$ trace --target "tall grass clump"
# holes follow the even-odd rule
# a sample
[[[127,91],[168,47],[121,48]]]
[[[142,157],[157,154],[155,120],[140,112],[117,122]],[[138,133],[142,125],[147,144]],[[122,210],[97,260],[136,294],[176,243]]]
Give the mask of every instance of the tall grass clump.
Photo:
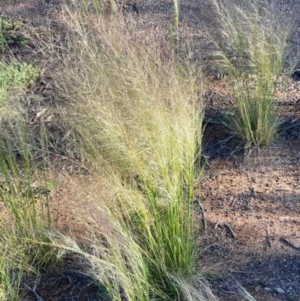
[[[0,170],[1,174],[0,191],[1,220],[0,225],[0,291],[6,297],[2,300],[19,300],[20,296],[21,288],[26,281],[26,277],[36,275],[41,272],[47,270],[56,264],[57,258],[57,251],[49,245],[51,241],[48,237],[47,233],[51,227],[51,221],[49,208],[49,204],[47,196],[36,192],[35,181],[43,181],[37,174],[25,146],[22,160],[17,159],[13,154],[0,158]]]
[[[38,70],[29,64],[12,62],[10,63],[0,62],[0,191],[0,300],[20,300],[20,289],[27,276],[35,274],[52,266],[56,260],[56,254],[54,249],[48,245],[50,241],[47,237],[46,231],[51,227],[51,222],[48,199],[46,195],[36,193],[36,183],[43,181],[38,170],[30,138],[26,107],[26,92],[29,85],[33,84],[38,74]]]
[[[10,300],[14,301],[19,300],[19,291],[21,284],[23,274],[21,268],[17,271],[12,272],[11,261],[6,257],[10,255],[9,245],[6,243],[1,242],[0,245],[1,256],[0,257],[0,301]]]
[[[134,250],[140,254],[139,259],[134,261],[128,261],[130,250],[126,250],[123,256],[108,258],[106,264],[117,262],[121,267],[128,262],[126,270],[135,271],[146,265],[147,273],[133,274],[130,282],[133,287],[140,286],[140,274],[144,275],[144,283],[148,283],[149,293],[143,300],[158,298],[164,300],[191,300],[193,294],[195,300],[205,300],[200,290],[192,289],[194,283],[197,229],[193,205],[194,187],[196,174],[194,162],[201,149],[202,106],[199,97],[199,87],[196,83],[192,68],[180,65],[168,44],[160,37],[149,30],[146,35],[137,29],[132,20],[119,19],[107,22],[100,16],[79,17],[73,11],[69,23],[69,44],[63,59],[63,70],[56,76],[61,98],[65,99],[67,116],[75,134],[77,144],[89,162],[87,166],[96,179],[100,176],[104,178],[110,195],[108,199],[94,192],[93,200],[101,208],[105,207],[109,209],[111,221],[121,226],[121,230],[135,246]],[[110,248],[118,251],[119,237],[113,237]],[[136,295],[127,295],[128,300],[142,300]],[[129,288],[120,283],[121,288],[127,292]],[[117,280],[113,278],[108,281],[112,283]],[[131,244],[123,246],[130,249]],[[75,23],[71,20],[82,20]]]
[[[209,27],[205,25],[210,41],[215,45],[215,61],[229,74],[232,90],[233,99],[236,104],[234,114],[227,117],[226,124],[230,130],[248,146],[268,145],[272,142],[277,132],[278,120],[274,104],[274,98],[276,85],[284,63],[288,36],[291,29],[281,15],[276,14],[274,8],[265,0],[238,1],[211,0],[215,16],[219,23],[220,30],[213,32]]]

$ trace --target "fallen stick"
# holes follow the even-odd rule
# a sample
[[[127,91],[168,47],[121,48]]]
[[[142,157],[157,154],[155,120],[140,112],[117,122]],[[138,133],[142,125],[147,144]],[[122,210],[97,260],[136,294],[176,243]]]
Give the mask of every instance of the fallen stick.
[[[283,237],[281,237],[279,241],[288,246],[298,251],[300,251],[300,246],[295,244],[291,242],[287,239]]]
[[[237,237],[235,233],[231,227],[231,226],[225,223],[223,223],[223,226],[228,230],[231,235],[233,239],[237,239],[235,238]]]
[[[37,300],[38,301],[45,301],[41,296],[36,293],[35,289],[33,289],[30,287],[25,283],[24,282],[24,286],[30,291],[34,294]]]

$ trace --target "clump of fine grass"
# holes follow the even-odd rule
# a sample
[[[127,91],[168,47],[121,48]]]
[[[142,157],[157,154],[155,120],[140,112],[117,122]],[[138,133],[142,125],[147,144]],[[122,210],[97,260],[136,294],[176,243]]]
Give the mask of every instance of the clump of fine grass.
[[[19,300],[19,295],[18,291],[21,286],[22,277],[23,275],[21,270],[20,270],[16,273],[12,274],[11,262],[7,259],[9,246],[4,242],[3,244],[1,241],[0,246],[1,255],[0,258],[0,299],[1,301],[10,300],[14,301]],[[9,252],[11,251],[10,249]]]
[[[5,297],[3,300],[19,300],[21,291],[21,287],[26,280],[26,276],[31,276],[52,268],[57,262],[57,250],[50,245],[50,240],[46,233],[51,227],[51,221],[48,197],[42,193],[37,192],[34,181],[41,180],[33,164],[32,157],[29,153],[25,144],[22,154],[22,160],[17,161],[13,154],[0,157],[0,164],[1,179],[0,184],[0,195],[1,217],[0,228],[1,232],[0,237],[0,287]]]
[[[198,231],[192,206],[196,173],[194,163],[201,146],[201,131],[202,117],[197,85],[191,68],[180,66],[173,52],[166,43],[158,44],[157,37],[148,32],[147,36],[137,30],[131,22],[120,19],[110,21],[109,26],[101,16],[87,18],[72,11],[69,36],[70,44],[63,59],[64,69],[58,74],[57,83],[61,95],[66,101],[69,121],[75,133],[82,152],[89,161],[89,170],[105,179],[111,197],[100,198],[100,194],[93,193],[93,203],[98,199],[98,206],[108,208],[112,224],[120,225],[119,231],[126,234],[129,245],[124,245],[124,256],[113,257],[114,251],[119,249],[119,237],[109,238],[110,259],[106,255],[104,267],[113,263],[119,277],[105,276],[110,286],[121,286],[129,300],[149,300],[156,297],[165,300],[187,299],[204,300],[203,294],[186,288],[195,284],[193,280],[196,255],[196,236]],[[146,267],[146,273],[132,273],[126,287],[118,279],[128,279],[127,271],[141,271],[141,267]],[[138,260],[127,262],[131,245],[138,256]],[[136,287],[144,291],[140,284],[142,280],[149,288],[146,294],[136,291]],[[122,271],[126,261],[127,272]]]
[[[19,300],[21,283],[25,281],[25,277],[49,268],[56,260],[56,254],[55,249],[49,246],[50,241],[45,233],[51,225],[48,199],[46,195],[36,193],[35,181],[41,181],[34,157],[33,148],[30,143],[28,122],[25,104],[25,97],[28,86],[34,82],[38,75],[38,69],[29,64],[12,62],[8,63],[0,62],[0,179],[0,204],[1,208],[0,221],[0,300]]]
[[[274,101],[276,85],[284,63],[288,36],[291,28],[282,20],[282,16],[278,16],[267,2],[263,0],[242,1],[238,4],[233,1],[212,0],[214,11],[219,21],[220,30],[216,33],[206,27],[210,39],[216,47],[215,60],[229,75],[232,86],[232,94],[236,107],[233,115],[225,121],[230,130],[248,146],[268,145],[273,141],[277,131],[278,123]]]

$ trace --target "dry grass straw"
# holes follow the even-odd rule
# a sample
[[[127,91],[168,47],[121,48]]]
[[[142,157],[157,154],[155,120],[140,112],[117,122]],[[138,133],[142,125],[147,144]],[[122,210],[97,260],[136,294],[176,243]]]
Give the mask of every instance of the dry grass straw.
[[[99,239],[95,239],[98,259],[94,263],[96,270],[102,269],[100,280],[108,289],[113,299],[120,300],[120,287],[128,300],[149,300],[156,298],[167,300],[191,300],[191,291],[187,288],[199,284],[195,281],[196,237],[198,231],[192,206],[196,173],[194,163],[201,149],[202,104],[198,96],[200,92],[191,67],[179,65],[173,51],[157,32],[144,32],[135,27],[134,21],[120,18],[108,21],[100,15],[95,16],[87,15],[68,9],[66,19],[70,29],[68,38],[69,44],[63,59],[63,70],[57,77],[57,83],[61,97],[65,99],[68,112],[67,116],[82,152],[89,161],[88,167],[93,175],[96,188],[99,176],[104,179],[109,193],[102,195],[98,190],[90,189],[92,208],[102,216],[93,220],[99,225],[93,227],[99,235],[103,234],[105,243]],[[105,215],[109,217],[105,224],[115,230],[108,234],[100,225]],[[70,241],[66,237],[66,248],[80,252]],[[205,293],[199,291],[192,300],[204,300]]]
[[[72,198],[69,210],[73,211],[72,218],[71,233],[63,235],[53,231],[49,233],[53,246],[59,248],[62,252],[78,254],[87,263],[81,272],[88,274],[99,283],[99,293],[105,295],[108,300],[121,300],[123,296],[130,300],[147,300],[149,294],[148,273],[141,254],[140,248],[131,235],[116,218],[108,206],[106,206],[106,202],[112,201],[108,196],[112,196],[112,192],[105,189],[109,189],[102,179],[94,177],[88,178],[83,178],[84,182],[77,182],[68,181],[69,185],[74,192],[68,197]],[[68,210],[67,206],[63,207]],[[107,297],[108,293],[110,298]]]
[[[226,124],[230,130],[248,146],[268,145],[272,142],[277,132],[278,122],[274,105],[274,98],[276,85],[284,63],[288,36],[290,32],[290,26],[283,16],[276,15],[274,9],[265,0],[239,1],[221,1],[213,0],[214,13],[219,21],[220,30],[215,32],[206,27],[210,39],[216,47],[215,60],[229,75],[232,83],[233,96],[236,106],[235,114],[227,120]]]

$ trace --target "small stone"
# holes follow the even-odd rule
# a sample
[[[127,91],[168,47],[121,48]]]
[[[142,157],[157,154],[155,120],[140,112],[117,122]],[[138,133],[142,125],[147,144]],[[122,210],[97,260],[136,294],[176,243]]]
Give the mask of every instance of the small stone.
[[[278,293],[283,294],[285,294],[285,292],[282,288],[278,287],[277,286],[274,290]]]

